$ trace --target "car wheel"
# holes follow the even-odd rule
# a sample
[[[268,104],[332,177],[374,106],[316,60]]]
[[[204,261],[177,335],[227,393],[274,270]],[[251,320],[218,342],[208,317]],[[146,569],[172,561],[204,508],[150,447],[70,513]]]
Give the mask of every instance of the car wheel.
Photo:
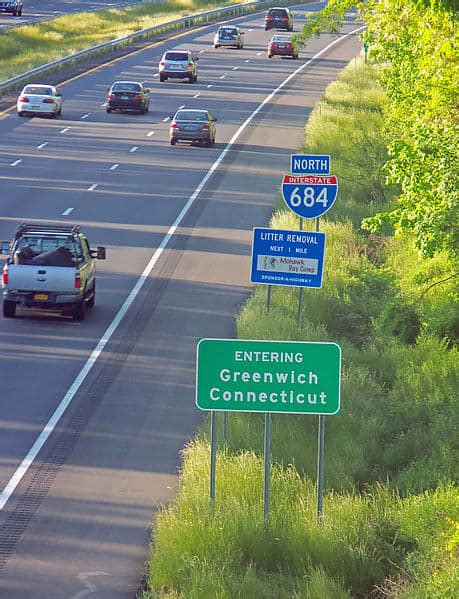
[[[195,77],[193,75],[189,75],[188,77],[190,85],[191,84],[195,82]]]
[[[160,82],[165,82],[167,79],[165,75],[161,74],[160,73],[160,78],[159,76]]]
[[[175,139],[170,139],[170,145],[174,146],[176,145],[176,141],[178,140]]]
[[[3,316],[6,318],[14,318],[16,314],[16,303],[8,300],[4,300],[3,303]]]
[[[21,111],[18,111],[17,114],[19,117],[24,117],[25,113]]]
[[[148,113],[149,111],[149,104],[148,102],[145,108],[145,113]]]
[[[219,45],[214,45],[214,48],[217,49],[219,48]]]
[[[83,321],[85,317],[85,311],[86,303],[84,299],[75,304],[73,308],[72,315],[74,321]]]
[[[267,55],[268,59],[270,59],[274,56],[271,54],[269,54]]]
[[[94,280],[93,289],[92,287],[91,297],[87,300],[86,304],[89,309],[93,308],[95,304],[96,288],[96,284]]]

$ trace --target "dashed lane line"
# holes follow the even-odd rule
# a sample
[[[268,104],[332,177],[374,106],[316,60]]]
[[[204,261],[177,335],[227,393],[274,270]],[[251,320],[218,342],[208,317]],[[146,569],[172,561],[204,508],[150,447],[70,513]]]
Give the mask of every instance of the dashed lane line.
[[[138,148],[137,146],[133,146],[129,151],[131,153],[132,153],[136,152]]]
[[[169,115],[168,117],[166,117],[161,121],[164,122],[168,122],[170,119]]]
[[[147,137],[149,137],[153,136],[155,132],[154,131],[150,131],[147,133]]]
[[[46,141],[42,143],[37,146],[37,149],[41,149],[47,146],[48,144],[48,142]]]
[[[198,93],[194,95],[193,98],[194,99],[198,98],[200,95],[200,93]]]
[[[69,207],[71,208],[67,208],[62,214],[64,216],[68,216],[74,209],[73,207]]]
[[[60,131],[61,134],[65,133],[71,129],[71,127],[66,127]]]
[[[83,120],[87,119],[90,115],[92,113],[86,113],[88,114],[83,114],[85,115],[81,116],[81,120]]]
[[[221,80],[227,77],[225,76],[227,75],[222,75],[218,78]]]
[[[18,165],[22,162],[22,159],[17,159],[17,160],[11,163],[10,162],[10,166],[14,167]]]
[[[114,171],[115,170],[119,167],[119,163],[115,163],[110,166],[110,170]]]
[[[98,184],[93,184],[86,190],[90,191],[94,191],[98,186]]]

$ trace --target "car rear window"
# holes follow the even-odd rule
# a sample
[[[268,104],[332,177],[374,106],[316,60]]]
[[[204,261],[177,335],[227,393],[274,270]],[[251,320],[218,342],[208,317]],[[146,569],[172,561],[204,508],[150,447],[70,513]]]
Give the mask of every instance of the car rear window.
[[[282,9],[275,9],[273,10],[268,11],[268,16],[275,17],[275,16],[286,17],[288,12]]]
[[[175,120],[180,120],[178,121],[187,120],[198,121],[203,122],[208,120],[207,113],[195,111],[180,111],[175,115]]]
[[[231,38],[232,40],[235,36],[236,35],[234,31],[223,30],[219,32],[219,37],[226,38],[226,39]]]
[[[42,95],[51,96],[52,94],[52,90],[48,88],[44,87],[34,86],[26,86],[24,90],[25,95],[26,94],[37,95]]]
[[[187,61],[188,59],[188,54],[183,52],[166,52],[165,56],[165,60],[176,61]]]
[[[137,92],[141,90],[141,88],[140,84],[132,83],[114,83],[112,87],[112,91]]]

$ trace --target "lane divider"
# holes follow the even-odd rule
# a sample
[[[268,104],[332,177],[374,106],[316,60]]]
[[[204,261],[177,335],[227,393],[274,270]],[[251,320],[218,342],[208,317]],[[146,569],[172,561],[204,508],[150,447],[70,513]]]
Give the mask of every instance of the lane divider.
[[[17,159],[17,160],[11,163],[10,162],[10,166],[14,167],[18,165],[22,162],[23,159]]]
[[[150,131],[147,133],[147,137],[149,137],[153,136],[155,132],[154,131]]]
[[[165,118],[161,121],[163,122],[167,122],[171,119],[170,118],[169,116]]]
[[[71,129],[70,125],[69,127],[67,127],[61,130],[60,132],[61,134],[65,133]]]
[[[200,93],[198,93],[194,95],[193,98],[194,99],[198,98],[200,95]]]
[[[225,74],[223,75],[222,75],[218,78],[221,80],[227,77],[226,76]]]
[[[46,141],[37,146],[37,149],[41,149],[47,146],[48,144],[48,142]]]
[[[82,116],[81,117],[82,121],[83,120],[87,119],[90,115],[92,113],[88,113],[86,114],[85,114]]]
[[[90,191],[94,191],[98,186],[98,184],[93,184],[86,190]]]
[[[138,148],[139,147],[135,146],[133,147],[128,151],[131,153],[136,152]]]
[[[210,168],[184,206],[162,240],[131,291],[85,363],[33,445],[9,480],[0,496],[0,512],[3,508],[35,460],[39,452],[59,422],[61,418],[102,353],[105,347],[118,328],[130,308],[162,255],[167,246],[203,189],[215,171],[235,144],[241,135],[259,113],[290,81],[331,48],[341,43],[349,37],[363,30],[364,25],[342,35],[331,42],[295,70],[262,101],[237,130]]]
[[[119,163],[117,163],[113,164],[111,167],[110,165],[110,170],[114,171],[115,170],[119,167]]]
[[[71,208],[67,208],[62,214],[64,216],[68,216],[74,209],[73,207],[69,207]]]

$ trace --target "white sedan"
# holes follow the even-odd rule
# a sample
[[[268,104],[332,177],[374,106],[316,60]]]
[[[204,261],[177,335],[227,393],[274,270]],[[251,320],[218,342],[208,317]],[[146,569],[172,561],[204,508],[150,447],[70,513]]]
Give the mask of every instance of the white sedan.
[[[62,95],[54,86],[39,84],[29,84],[24,87],[17,100],[17,113],[19,117],[30,115],[46,115],[55,118],[61,115],[62,105]]]

